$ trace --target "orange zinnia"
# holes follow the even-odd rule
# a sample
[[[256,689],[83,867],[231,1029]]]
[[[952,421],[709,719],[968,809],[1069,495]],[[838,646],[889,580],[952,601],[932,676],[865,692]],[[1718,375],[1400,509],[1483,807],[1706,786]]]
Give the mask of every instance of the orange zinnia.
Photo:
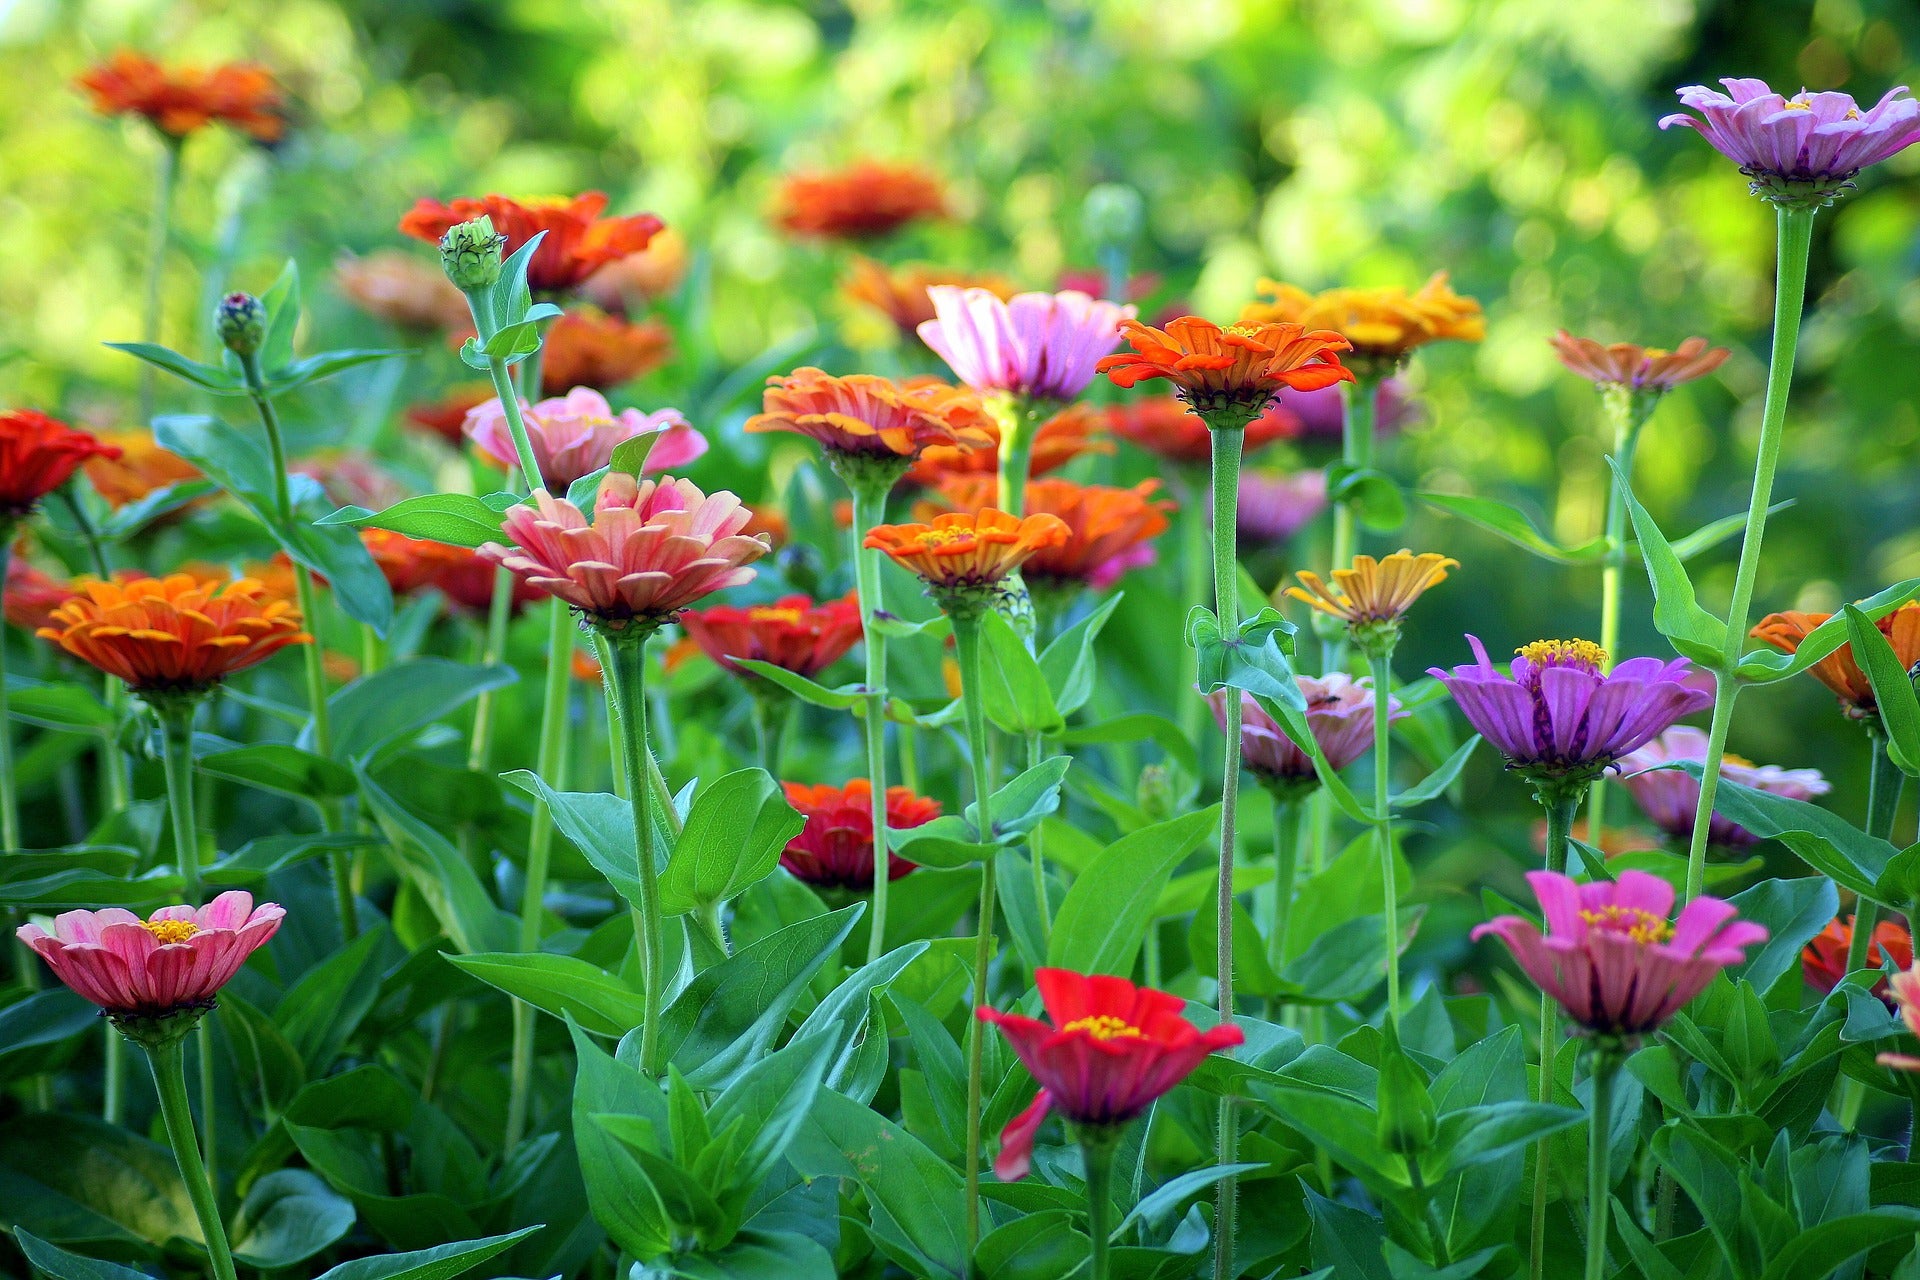
[[[1418,347],[1437,340],[1482,341],[1486,331],[1480,304],[1451,290],[1446,272],[1438,272],[1412,294],[1401,288],[1335,288],[1315,294],[1286,283],[1262,279],[1256,287],[1263,299],[1244,308],[1240,319],[1246,323],[1289,322],[1338,333],[1350,342],[1354,360],[1370,366],[1369,373],[1383,373]]]
[[[191,67],[169,68],[139,53],[123,50],[78,78],[77,83],[89,93],[96,111],[105,115],[138,114],[167,136],[180,139],[214,121],[227,123],[262,143],[279,141],[285,129],[279,110],[283,102],[273,75],[255,64],[229,63],[209,70]]]
[[[863,240],[881,237],[908,223],[946,213],[945,199],[937,178],[915,166],[894,166],[866,159],[839,171],[793,174],[785,179],[775,202],[774,221],[785,230],[801,236],[824,239]]]
[[[641,376],[665,363],[673,354],[672,334],[663,323],[651,320],[630,323],[589,307],[570,310],[553,322],[546,334],[542,367],[543,395],[559,396],[578,386],[607,390]]]
[[[944,592],[983,587],[998,583],[1041,550],[1063,544],[1071,534],[1065,522],[1051,514],[1035,514],[1020,518],[990,507],[969,514],[951,513],[938,516],[929,524],[877,525],[868,532],[863,546],[881,551],[903,568],[919,576],[935,591]]]
[[[1341,364],[1339,353],[1350,346],[1340,334],[1291,323],[1242,323],[1225,328],[1198,317],[1175,318],[1162,330],[1129,319],[1121,323],[1122,336],[1134,350],[1104,357],[1096,367],[1120,387],[1130,388],[1145,380],[1164,378],[1173,384],[1177,394],[1203,418],[1221,417],[1221,426],[1242,427],[1263,409],[1282,386],[1309,392],[1354,379],[1353,373]]]
[[[1615,385],[1661,395],[1679,384],[1705,376],[1718,368],[1731,355],[1727,348],[1711,348],[1704,337],[1688,337],[1673,352],[1626,342],[1607,345],[1560,330],[1550,342],[1563,365],[1573,372],[1601,386]]]
[[[814,367],[802,367],[789,375],[771,377],[763,401],[764,411],[747,419],[744,429],[750,432],[791,431],[814,438],[831,455],[861,455],[913,459],[929,446],[962,444],[976,446],[992,442],[987,412],[973,393],[928,379],[904,385],[876,375],[856,374],[838,378]]]
[[[1112,443],[1095,438],[1104,421],[1099,408],[1084,404],[1069,405],[1042,423],[1034,435],[1029,474],[1035,478],[1056,470],[1084,453],[1113,453]],[[933,488],[949,477],[981,475],[991,477],[998,475],[1000,425],[989,416],[983,424],[991,440],[983,446],[937,445],[926,449],[903,478],[909,483]]]
[[[267,592],[259,582],[245,577],[221,584],[179,572],[162,578],[136,578],[111,582],[88,580],[76,584],[79,593],[52,612],[52,623],[37,633],[100,670],[122,680],[138,695],[202,694],[232,674],[258,664],[290,644],[311,643],[296,604]]]
[[[63,485],[84,462],[94,457],[118,458],[119,448],[36,410],[17,410],[0,413],[0,537],[8,533],[13,521],[29,514],[44,496]]]
[[[453,387],[438,401],[414,405],[405,410],[404,417],[408,424],[438,436],[457,448],[464,446],[464,423],[471,410],[495,398],[493,389],[488,383],[474,382]]]
[[[1135,445],[1170,461],[1206,465],[1211,458],[1211,434],[1205,422],[1178,397],[1156,396],[1110,407],[1105,411],[1108,429]],[[1247,453],[1280,440],[1296,438],[1302,430],[1299,418],[1276,401],[1248,423],[1244,431],[1242,450]]]
[[[103,433],[99,439],[119,450],[117,456],[101,454],[87,460],[84,470],[94,487],[112,508],[118,509],[171,485],[201,478],[202,473],[186,460],[158,445],[150,431],[134,429],[122,432]]]
[[[470,312],[464,297],[437,265],[431,265],[411,254],[395,250],[382,250],[363,257],[344,255],[335,263],[334,281],[341,294],[363,312],[403,329],[414,331],[433,331],[471,326]]]
[[[361,540],[396,596],[408,596],[427,589],[438,589],[453,606],[478,614],[490,608],[497,568],[472,549],[429,540],[412,538],[383,528],[361,529]],[[511,603],[515,609],[546,596],[545,591],[514,578]]]
[[[669,226],[656,233],[644,250],[620,258],[597,271],[582,287],[581,296],[611,313],[626,315],[647,304],[673,294],[679,289],[689,263],[690,253],[685,237]]]
[[[398,228],[405,234],[434,244],[453,226],[487,215],[497,233],[506,237],[503,252],[510,256],[540,232],[547,233],[529,264],[527,283],[534,293],[553,294],[574,290],[595,272],[613,261],[644,250],[663,224],[657,216],[646,214],[601,218],[609,198],[602,192],[590,191],[568,200],[560,197],[520,202],[498,194],[455,200],[450,204],[423,198],[402,218]]]
[[[1069,530],[1065,540],[1038,550],[1027,560],[1022,574],[1034,584],[1109,586],[1125,570],[1153,562],[1154,554],[1150,542],[1168,527],[1168,514],[1175,509],[1173,502],[1155,497],[1160,482],[1150,478],[1131,488],[1079,484],[1056,476],[1031,481],[1025,493],[1028,513],[1057,515]],[[980,510],[991,503],[995,489],[993,476],[952,476],[940,486],[939,496],[961,512]]]
[[[935,319],[935,310],[927,289],[936,285],[985,289],[1004,300],[1012,297],[1018,286],[998,275],[966,273],[918,263],[892,267],[864,257],[855,257],[839,289],[851,301],[868,306],[886,315],[906,339],[917,341],[919,324]]]
[[[1847,644],[1809,667],[1810,672],[1835,693],[1848,717],[1863,719],[1877,714],[1877,703],[1869,680]],[[1749,635],[1792,654],[1814,629],[1831,618],[1833,614],[1789,611],[1770,614],[1752,628]],[[1920,603],[1909,602],[1878,620],[1876,626],[1887,638],[1902,668],[1909,671],[1920,658]]]

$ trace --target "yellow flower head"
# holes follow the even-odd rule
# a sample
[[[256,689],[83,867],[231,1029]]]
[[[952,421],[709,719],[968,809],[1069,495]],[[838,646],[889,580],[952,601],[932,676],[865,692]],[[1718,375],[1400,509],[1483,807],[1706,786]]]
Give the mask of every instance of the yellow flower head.
[[[1248,305],[1241,314],[1242,322],[1293,322],[1338,333],[1352,343],[1354,361],[1397,363],[1417,347],[1438,340],[1481,341],[1486,329],[1479,302],[1453,292],[1445,272],[1436,273],[1420,289],[1410,292],[1402,288],[1336,288],[1313,294],[1296,286],[1271,280],[1261,280],[1257,287],[1262,300]]]
[[[1365,554],[1356,555],[1351,568],[1333,569],[1331,589],[1317,574],[1302,570],[1297,575],[1303,587],[1289,587],[1285,594],[1346,622],[1351,627],[1397,623],[1425,591],[1445,580],[1449,568],[1458,567],[1458,561],[1436,553],[1414,554],[1404,548],[1380,560]]]

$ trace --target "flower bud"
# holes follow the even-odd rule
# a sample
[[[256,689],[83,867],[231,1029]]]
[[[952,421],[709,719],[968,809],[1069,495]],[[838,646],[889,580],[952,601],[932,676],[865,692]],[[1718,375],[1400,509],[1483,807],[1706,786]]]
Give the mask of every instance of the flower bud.
[[[1082,228],[1089,240],[1100,248],[1124,248],[1131,245],[1140,235],[1144,221],[1144,207],[1142,197],[1135,188],[1124,184],[1105,183],[1094,186],[1086,195],[1082,209]]]
[[[500,275],[505,236],[496,233],[490,217],[483,215],[476,219],[451,226],[438,243],[443,269],[449,280],[465,293],[490,287]]]
[[[224,296],[216,307],[214,325],[218,337],[227,349],[243,359],[257,353],[264,342],[267,326],[266,308],[256,296],[242,292],[234,292]]]
[[[1136,789],[1136,803],[1152,824],[1171,819],[1175,814],[1178,799],[1174,782],[1166,766],[1155,764],[1142,767]]]

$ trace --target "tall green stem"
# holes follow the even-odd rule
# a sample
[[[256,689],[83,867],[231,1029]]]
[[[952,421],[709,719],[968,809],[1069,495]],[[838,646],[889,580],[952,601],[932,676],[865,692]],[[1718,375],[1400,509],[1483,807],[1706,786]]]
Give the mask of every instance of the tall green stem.
[[[1267,951],[1270,967],[1278,974],[1285,964],[1294,894],[1297,880],[1300,843],[1300,814],[1295,802],[1275,796],[1272,806],[1272,818],[1274,830],[1275,873],[1267,933]]]
[[[1572,824],[1579,801],[1578,791],[1540,795],[1547,819],[1545,870],[1564,874]],[[1550,1184],[1549,1144],[1544,1140],[1536,1146],[1528,1275],[1539,1280],[1544,1270],[1547,1201]],[[1543,1104],[1552,1104],[1558,1044],[1558,1008],[1553,999],[1542,992],[1540,1015],[1540,1063],[1536,1097]]]
[[[1602,674],[1610,671],[1618,656],[1621,599],[1626,557],[1626,496],[1620,485],[1608,484],[1604,532],[1605,550],[1602,573],[1600,644],[1603,651]],[[1605,389],[1603,401],[1612,430],[1612,451],[1623,475],[1631,479],[1640,431],[1656,402],[1652,396],[1634,393],[1629,387],[1614,385]],[[1607,781],[1604,773],[1589,788],[1588,839],[1597,846],[1603,841],[1606,823]]]
[[[159,1099],[164,1125],[211,1259],[215,1280],[236,1280],[234,1262],[218,1208],[211,1173],[202,1162],[197,1149],[193,1121],[186,1087],[182,1040],[177,1040],[160,1047],[149,1047],[147,1051]]]
[[[951,615],[962,684],[962,697],[971,766],[977,829],[983,842],[989,841],[993,830],[990,801],[993,784],[988,762],[988,739],[983,702],[978,614],[956,613]],[[980,1170],[983,1081],[984,1024],[975,1018],[968,1023],[967,1137],[965,1179],[965,1214],[967,1274],[980,1236]],[[979,917],[974,958],[974,1003],[976,1008],[987,1004],[988,972],[993,950],[995,902],[995,877],[992,861],[983,859],[978,913]]]
[[[1051,936],[1051,905],[1048,893],[1043,835],[1040,826],[1036,825],[1028,834],[1027,841],[1031,858],[1032,878],[1037,920],[1042,941],[1049,940]],[[1044,761],[1044,737],[1036,731],[1027,735],[1026,767],[1030,769],[1037,767]]]
[[[1182,615],[1193,607],[1205,603],[1210,564],[1208,517],[1201,501],[1198,469],[1184,464],[1173,464],[1180,544],[1180,607]],[[1204,701],[1192,695],[1198,678],[1197,651],[1190,646],[1182,646],[1179,684],[1174,694],[1182,736],[1201,746],[1207,711]]]
[[[1739,683],[1734,674],[1743,653],[1773,485],[1784,436],[1784,424],[1803,307],[1814,215],[1814,209],[1778,206],[1777,213],[1778,262],[1773,340],[1753,485],[1727,625],[1725,646],[1716,684],[1715,701],[1689,854],[1686,899],[1697,897],[1703,888],[1707,840],[1724,754],[1726,738]]]
[[[0,629],[0,851],[15,851],[23,847],[18,804],[17,781],[13,760],[13,739],[6,686],[7,670],[7,636]],[[4,582],[12,554],[13,524],[12,519],[0,518],[0,582]]]
[[[171,215],[182,141],[160,133],[161,152],[156,171],[154,201],[149,224],[145,277],[142,340],[150,345],[160,341],[165,260],[170,236]],[[143,360],[141,364],[139,387],[139,407],[141,424],[149,425],[153,418],[157,369]]]
[[[1085,1174],[1091,1250],[1088,1280],[1109,1280],[1109,1238],[1112,1233],[1112,1173],[1118,1134],[1108,1128],[1079,1134]]]
[[[182,900],[189,906],[201,906],[200,853],[195,802],[193,732],[196,702],[182,699],[157,709],[163,736],[163,765],[176,858],[183,885]],[[214,1101],[214,1062],[210,1014],[198,1024],[199,1080],[204,1121],[204,1174],[217,1185],[217,1128]]]
[[[1870,773],[1865,833],[1885,840],[1891,832],[1906,776],[1892,763],[1887,753],[1885,734],[1877,726],[1869,727]],[[1870,965],[1869,948],[1878,913],[1878,905],[1865,897],[1857,901],[1845,972],[1853,973]]]
[[[1342,435],[1342,463],[1356,471],[1373,467],[1376,424],[1377,391],[1380,378],[1356,372],[1356,381],[1340,384],[1343,406]],[[1349,566],[1358,548],[1357,528],[1352,505],[1343,501],[1334,505],[1334,525],[1330,565],[1336,568]],[[1344,668],[1348,651],[1348,639],[1346,630],[1317,615],[1314,620],[1323,640],[1323,671],[1331,672]]]
[[[110,732],[101,739],[99,761],[104,799],[110,812],[117,813],[126,808],[130,800],[128,768],[117,732]],[[113,571],[104,543],[81,501],[67,485],[59,493],[87,547],[94,574],[103,582],[112,580]],[[127,706],[126,686],[116,678],[109,676],[104,679],[104,700],[117,727]],[[109,1044],[118,1044],[117,1039],[109,1036]],[[0,561],[0,574],[5,570],[4,561]]]
[[[1369,655],[1373,687],[1375,828],[1381,871],[1388,1018],[1397,1029],[1401,1011],[1398,912],[1395,851],[1393,843],[1389,793],[1390,770],[1391,648],[1384,648]]]
[[[1593,1054],[1591,1084],[1592,1093],[1588,1137],[1588,1183],[1589,1205],[1585,1280],[1606,1280],[1607,1241],[1610,1205],[1610,1133],[1614,1084],[1619,1062],[1612,1050],[1597,1047]]]
[[[640,1052],[641,1069],[653,1076],[660,1075],[660,1024],[665,966],[662,943],[662,927],[653,813],[654,793],[645,775],[645,761],[651,758],[647,742],[647,710],[644,685],[646,636],[603,633],[606,688],[612,714],[619,728],[637,855],[637,876],[642,897],[634,918],[642,981],[643,1011]]]
[[[887,698],[886,677],[886,638],[877,622],[885,607],[882,590],[880,552],[863,547],[867,531],[884,521],[886,497],[898,479],[898,471],[882,470],[864,473],[851,466],[842,472],[853,499],[852,548],[863,631],[866,694],[861,703],[869,785],[875,863],[868,954],[869,964],[884,954],[889,892],[886,793],[885,711]]]
[[[774,778],[779,779],[783,740],[792,705],[784,693],[756,677],[748,677],[748,692],[758,760],[761,768]]]
[[[1037,431],[1037,406],[1026,397],[1012,396],[1002,403],[997,403],[996,414],[1001,432],[998,454],[996,496],[1000,509],[1015,516],[1024,516],[1024,496],[1031,465],[1031,456]]]

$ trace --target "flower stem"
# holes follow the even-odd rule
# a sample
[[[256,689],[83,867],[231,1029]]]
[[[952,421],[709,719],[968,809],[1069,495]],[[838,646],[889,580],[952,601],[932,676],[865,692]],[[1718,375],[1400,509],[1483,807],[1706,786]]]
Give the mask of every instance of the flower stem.
[[[1042,829],[1037,824],[1027,835],[1028,850],[1031,857],[1032,877],[1037,919],[1042,941],[1051,940],[1051,905],[1048,893]],[[1030,769],[1037,767],[1042,763],[1045,755],[1043,737],[1038,731],[1027,734],[1026,766]]]
[[[1774,332],[1753,485],[1729,613],[1721,670],[1718,674],[1713,716],[1689,852],[1686,900],[1697,897],[1703,889],[1707,840],[1733,706],[1739,686],[1735,673],[1744,649],[1774,479],[1783,442],[1785,417],[1801,321],[1815,209],[1776,207],[1778,255]]]
[[[646,636],[608,634],[603,650],[607,660],[603,668],[610,710],[620,728],[625,773],[635,837],[641,900],[634,917],[642,980],[643,1020],[641,1031],[640,1066],[649,1075],[658,1076],[662,1068],[659,1058],[662,988],[665,976],[653,813],[654,794],[644,773],[650,754],[647,744],[647,711],[644,686]]]
[[[1300,846],[1300,812],[1294,802],[1275,797],[1272,807],[1274,834],[1275,869],[1271,910],[1268,918],[1267,951],[1270,966],[1277,975],[1285,964],[1295,888],[1298,877],[1298,858]]]
[[[755,679],[747,685],[758,760],[761,768],[772,778],[779,780],[783,738],[792,705],[776,690],[763,687],[767,682]]]
[[[863,547],[867,530],[884,521],[886,497],[898,479],[896,474],[860,475],[848,472],[845,476],[853,501],[852,539],[857,591],[863,627],[866,695],[861,703],[869,782],[875,868],[867,962],[878,960],[884,952],[890,878],[886,872],[890,851],[887,837],[885,724],[886,690],[886,637],[875,623],[885,607],[881,579],[880,552]]]
[[[196,1144],[193,1121],[186,1087],[182,1040],[147,1049],[167,1135],[204,1237],[216,1280],[236,1280],[235,1267],[219,1212],[210,1172],[202,1163]]]
[[[497,665],[504,660],[509,624],[511,620],[514,579],[510,569],[496,568],[485,633],[482,663],[489,666]],[[468,754],[468,768],[474,771],[486,771],[491,758],[496,706],[495,691],[489,689],[481,693],[477,700]]]
[[[13,851],[22,848],[22,841],[12,743],[13,739],[6,688],[6,636],[0,631],[0,850]],[[12,554],[13,520],[0,516],[0,582],[4,582]]]
[[[1869,729],[1870,757],[1869,788],[1865,832],[1870,837],[1887,838],[1891,830],[1906,777],[1891,761],[1887,753],[1885,733],[1876,726]],[[1846,973],[1856,972],[1868,966],[1871,937],[1877,919],[1878,905],[1869,899],[1861,898],[1856,905],[1856,911],[1846,964]]]
[[[128,766],[116,732],[110,732],[102,738],[99,760],[105,803],[110,812],[117,813],[127,807],[130,797]],[[106,548],[83,503],[73,493],[71,486],[64,486],[59,493],[87,547],[95,575],[102,581],[111,581],[113,572]],[[126,686],[116,678],[109,676],[104,681],[104,700],[117,727],[127,706]],[[5,573],[4,552],[0,550],[0,577]],[[118,1043],[111,1036],[108,1043]]]
[[[1342,462],[1356,471],[1371,468],[1373,464],[1377,392],[1380,379],[1356,372],[1356,381],[1340,384],[1343,408],[1342,431]],[[1344,501],[1334,504],[1334,524],[1330,564],[1337,569],[1349,565],[1358,548],[1357,528],[1352,505]],[[1344,668],[1348,651],[1348,633],[1315,615],[1315,624],[1323,638],[1323,672],[1333,672]]]
[[[527,482],[530,491],[544,487],[544,476],[538,464],[525,423],[509,367],[503,358],[489,357],[490,378],[508,424],[520,470]]]
[[[158,712],[163,736],[163,763],[172,835],[183,887],[182,900],[189,906],[201,906],[200,853],[195,804],[193,729],[196,701],[181,700]],[[217,1135],[214,1104],[214,1065],[210,1015],[198,1026],[199,1080],[204,1120],[204,1176],[217,1183]]]
[[[1210,554],[1207,515],[1199,499],[1197,469],[1183,464],[1174,464],[1174,485],[1179,509],[1176,513],[1180,528],[1180,603],[1182,614],[1196,605],[1204,604]],[[1184,737],[1200,746],[1206,717],[1206,702],[1192,695],[1198,676],[1198,652],[1190,646],[1182,646],[1180,677],[1175,700],[1179,710],[1178,723]]]
[[[1547,822],[1545,870],[1564,874],[1571,828],[1579,800],[1577,791],[1564,794],[1542,794],[1540,799],[1546,811]],[[1536,1146],[1529,1261],[1529,1275],[1538,1280],[1544,1270],[1547,1200],[1550,1183],[1548,1142],[1544,1139]],[[1541,998],[1540,1023],[1540,1062],[1536,1096],[1542,1104],[1552,1104],[1554,1090],[1558,1034],[1558,1006],[1543,992]]]
[[[181,145],[179,140],[162,132],[160,139],[162,146],[155,177],[154,201],[149,223],[142,331],[142,341],[156,345],[160,340],[164,271]],[[141,425],[149,425],[153,418],[157,369],[143,360],[141,364],[139,387],[139,411]]]
[[[1619,1061],[1612,1049],[1595,1047],[1591,1064],[1591,1102],[1588,1137],[1588,1183],[1589,1205],[1585,1280],[1606,1280],[1607,1239],[1610,1205],[1610,1135],[1613,1089]]]
[[[983,844],[992,840],[991,785],[987,751],[988,739],[983,705],[982,674],[978,616],[957,614],[952,617],[972,775],[977,830]],[[980,1234],[980,1170],[983,1081],[984,1024],[976,1018],[969,1021],[968,1040],[965,1237],[964,1257],[971,1262]],[[974,1007],[987,1004],[988,975],[994,935],[995,877],[991,858],[982,861],[977,937],[974,958]],[[883,878],[876,875],[876,888]]]
[[[1397,882],[1389,796],[1391,741],[1390,736],[1391,648],[1383,648],[1369,655],[1373,687],[1374,750],[1376,834],[1381,867],[1388,1019],[1397,1028],[1401,1011]]]
[[[1112,1233],[1112,1175],[1116,1144],[1115,1138],[1106,1132],[1089,1132],[1079,1135],[1084,1165],[1091,1253],[1088,1280],[1109,1280],[1109,1238]]]
[[[1604,530],[1605,544],[1601,589],[1600,645],[1604,653],[1601,666],[1602,675],[1610,671],[1618,658],[1621,598],[1626,560],[1626,509],[1624,492],[1618,484],[1606,485],[1607,501]],[[1623,475],[1631,478],[1639,435],[1656,402],[1653,397],[1634,394],[1629,388],[1615,385],[1607,388],[1602,399],[1612,430],[1613,453]],[[1589,794],[1588,840],[1598,846],[1605,836],[1607,783],[1604,773],[1592,783]]]
[[[1031,465],[1031,456],[1037,431],[1036,406],[1026,396],[1010,396],[1003,402],[996,402],[994,413],[1000,427],[996,497],[1000,509],[1015,516],[1024,516],[1024,495]]]

